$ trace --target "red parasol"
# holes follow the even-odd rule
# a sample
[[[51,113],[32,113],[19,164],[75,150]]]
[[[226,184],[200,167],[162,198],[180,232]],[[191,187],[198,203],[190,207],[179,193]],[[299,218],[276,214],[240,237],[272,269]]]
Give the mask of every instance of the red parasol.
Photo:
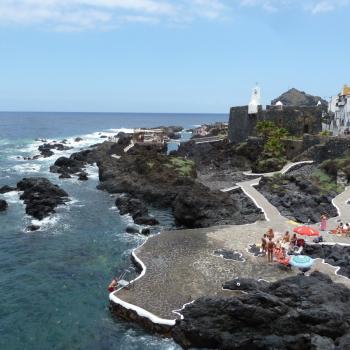
[[[300,226],[296,228],[293,231],[301,235],[310,236],[319,236],[320,234],[321,233],[317,230],[311,227],[307,226]]]

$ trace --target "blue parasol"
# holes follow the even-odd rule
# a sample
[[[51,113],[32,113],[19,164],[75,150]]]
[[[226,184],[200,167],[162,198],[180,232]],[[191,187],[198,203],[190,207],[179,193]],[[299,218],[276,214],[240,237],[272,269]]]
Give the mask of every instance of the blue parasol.
[[[307,269],[311,267],[313,265],[314,261],[311,257],[303,255],[293,255],[289,262],[292,266],[302,269]]]

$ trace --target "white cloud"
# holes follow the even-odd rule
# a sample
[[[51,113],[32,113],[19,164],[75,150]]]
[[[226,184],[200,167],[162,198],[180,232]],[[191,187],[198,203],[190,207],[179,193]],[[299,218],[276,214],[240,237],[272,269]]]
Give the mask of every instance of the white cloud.
[[[350,0],[240,0],[240,5],[244,7],[258,7],[270,12],[276,12],[280,10],[294,8],[304,10],[313,14],[317,14],[321,13],[330,12],[343,7],[350,5]]]
[[[291,8],[308,11],[313,14],[325,13],[350,4],[350,0],[0,0],[0,26],[12,25],[17,26],[22,25],[34,25],[38,27],[56,30],[74,31],[94,29],[107,29],[114,28],[126,23],[155,24],[164,22],[171,23],[187,23],[199,19],[214,21],[232,17],[233,13],[238,15],[240,11],[248,11],[253,8],[259,8],[265,11],[272,13]]]
[[[226,8],[221,0],[182,0],[178,1],[170,0],[0,0],[0,25],[37,25],[59,30],[84,30],[94,28],[101,28],[114,27],[124,23],[143,23],[154,24],[162,21],[175,22],[193,20],[200,18],[216,19],[222,16]]]

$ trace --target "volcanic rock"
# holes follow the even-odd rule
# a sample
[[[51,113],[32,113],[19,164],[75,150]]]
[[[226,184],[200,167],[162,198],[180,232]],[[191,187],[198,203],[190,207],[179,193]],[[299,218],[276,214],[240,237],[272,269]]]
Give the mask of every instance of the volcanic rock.
[[[14,191],[17,189],[6,185],[0,188],[0,194],[3,194]]]
[[[133,218],[134,222],[139,225],[148,225],[152,226],[160,223],[153,217],[148,214],[148,209],[143,201],[139,199],[133,198],[127,195],[125,196],[121,196],[117,198],[115,203],[118,208],[121,215],[130,214]]]
[[[78,176],[78,180],[83,181],[87,181],[88,179],[88,174],[85,172],[81,172]]]
[[[38,149],[43,157],[49,157],[53,155],[54,153],[51,151],[54,149],[61,151],[69,150],[73,148],[69,147],[68,147],[63,144],[59,143],[45,143],[47,144],[40,145],[38,148]]]
[[[0,200],[0,212],[5,211],[8,207],[8,205],[6,201],[4,200]]]
[[[31,225],[27,227],[27,231],[33,232],[39,230],[40,228],[40,226],[36,225]]]
[[[52,184],[48,179],[42,178],[25,178],[17,184],[18,191],[23,191],[23,193],[20,197],[24,202],[26,206],[26,213],[31,216],[37,219],[41,220],[46,217],[55,212],[55,208],[59,205],[65,204],[68,199],[68,194],[63,190],[56,185]]]
[[[288,278],[269,284],[255,284],[245,281],[246,287],[243,294],[237,297],[204,297],[197,300],[182,311],[183,319],[177,320],[172,332],[173,338],[184,348],[236,349],[253,350],[269,350],[273,349],[286,350],[333,349],[347,349],[342,345],[349,344],[350,331],[349,327],[350,317],[350,289],[343,285],[334,283],[329,277],[318,272],[314,272],[309,277],[301,275]]]
[[[284,106],[288,106],[309,107],[316,107],[319,101],[321,101],[322,106],[328,106],[328,102],[320,97],[311,95],[299,90],[292,88],[277,98],[271,101],[271,105],[275,105],[278,101],[282,102]]]
[[[208,191],[208,188],[200,184],[196,183],[185,192],[179,193],[173,204],[173,210],[175,218],[178,224],[191,228],[206,227],[217,225],[240,224],[252,223],[260,219],[262,212],[250,201],[244,195],[246,202],[236,200],[235,195],[241,198],[241,194],[235,194],[231,195],[218,191]],[[246,203],[245,207],[241,206]]]
[[[140,228],[136,225],[132,224],[128,224],[130,225],[127,225],[126,230],[127,233],[136,234],[140,233]]]
[[[264,177],[262,178],[257,189],[269,200],[272,205],[276,206],[282,215],[300,223],[306,223],[308,222],[315,223],[319,222],[320,218],[323,213],[327,213],[329,217],[334,217],[338,215],[336,208],[332,204],[332,200],[337,194],[334,192],[330,192],[326,195],[321,193],[321,189],[314,184],[307,178],[303,176],[283,175],[284,176]]]
[[[350,279],[350,246],[333,245],[317,244],[314,245],[306,245],[304,248],[304,253],[309,256],[313,258],[319,258],[324,259],[326,263],[330,264],[336,267],[341,267],[337,273],[346,277]]]
[[[80,137],[78,137],[73,140],[76,142],[80,142],[84,140]]]

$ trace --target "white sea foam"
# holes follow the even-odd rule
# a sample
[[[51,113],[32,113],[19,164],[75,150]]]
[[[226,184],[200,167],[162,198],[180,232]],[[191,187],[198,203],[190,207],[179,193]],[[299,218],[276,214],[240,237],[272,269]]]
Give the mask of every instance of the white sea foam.
[[[15,191],[10,191],[12,192],[8,192],[2,195],[8,203],[16,203],[20,202],[19,196],[20,196],[19,192]]]
[[[41,166],[40,164],[28,163],[23,163],[25,164],[16,165],[12,168],[17,172],[22,173],[36,173],[40,171],[41,170]]]
[[[41,231],[46,230],[49,228],[53,227],[59,221],[60,217],[60,215],[59,215],[55,214],[57,215],[52,215],[43,219],[43,220],[32,219],[31,222],[32,225],[39,226]]]

